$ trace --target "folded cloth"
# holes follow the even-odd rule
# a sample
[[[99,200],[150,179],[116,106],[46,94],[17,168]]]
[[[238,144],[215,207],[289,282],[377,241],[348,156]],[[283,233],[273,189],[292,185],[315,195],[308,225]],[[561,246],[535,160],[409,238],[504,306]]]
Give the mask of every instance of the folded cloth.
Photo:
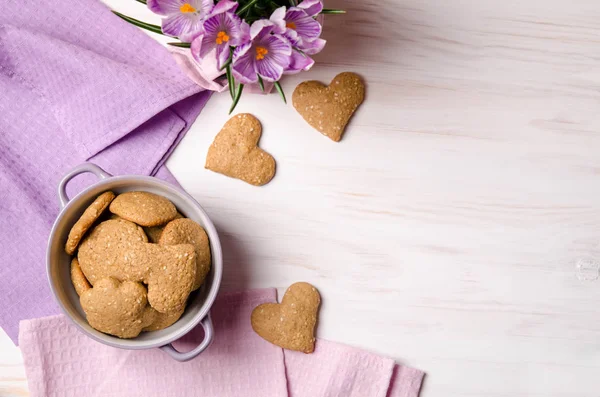
[[[19,336],[31,397],[46,396],[77,397],[81,396],[148,397],[182,396],[225,397],[418,397],[424,372],[396,364],[390,359],[332,342],[318,340],[313,355],[283,350],[265,341],[253,332],[250,323],[250,313],[258,304],[276,301],[276,289],[263,289],[220,295],[211,310],[216,335],[211,346],[197,358],[185,363],[178,363],[158,349],[135,351],[112,348],[94,341],[83,334],[63,315],[21,321]],[[191,349],[202,339],[201,328],[197,327],[175,346],[180,350]]]
[[[97,0],[51,0],[10,0],[2,3],[0,15],[0,169],[0,275],[0,287],[0,325],[16,343],[19,320],[59,313],[51,296],[45,274],[44,252],[51,225],[59,210],[55,190],[61,176],[77,164],[90,159],[113,174],[139,174],[154,175],[174,181],[162,164],[199,113],[209,97],[180,70],[170,53],[147,35],[112,14],[107,7]],[[71,195],[93,179],[89,176],[76,178],[70,189]]]

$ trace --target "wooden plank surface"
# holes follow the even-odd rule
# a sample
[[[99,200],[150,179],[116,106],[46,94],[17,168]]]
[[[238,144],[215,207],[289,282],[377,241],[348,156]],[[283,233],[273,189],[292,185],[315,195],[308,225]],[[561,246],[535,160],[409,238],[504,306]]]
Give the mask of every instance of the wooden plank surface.
[[[259,189],[203,169],[207,148],[228,117],[229,94],[215,95],[167,164],[171,170],[208,211],[220,232],[225,252],[224,290],[274,286],[282,290],[299,279],[315,283],[324,297],[318,336],[388,355],[428,373],[422,397],[493,396],[587,397],[600,395],[600,280],[581,281],[577,276],[578,260],[600,261],[600,1],[505,1],[327,0],[327,6],[347,9],[348,15],[327,17],[324,36],[329,43],[312,71],[283,80],[288,97],[301,80],[316,79],[327,82],[341,71],[356,71],[367,81],[367,97],[340,143],[331,142],[305,124],[291,105],[284,105],[277,96],[244,95],[237,110],[255,114],[263,123],[261,146],[277,159],[277,175],[269,185]],[[0,338],[0,396],[26,396],[26,385],[18,351],[3,334]],[[130,15],[151,20],[139,3],[109,1]]]

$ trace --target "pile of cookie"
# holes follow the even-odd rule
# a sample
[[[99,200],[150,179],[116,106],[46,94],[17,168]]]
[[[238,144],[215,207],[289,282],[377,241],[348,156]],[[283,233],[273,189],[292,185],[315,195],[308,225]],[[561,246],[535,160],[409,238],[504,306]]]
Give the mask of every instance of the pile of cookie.
[[[142,332],[163,329],[173,324],[182,316],[190,293],[201,287],[210,269],[211,255],[208,237],[205,230],[193,220],[184,217],[168,199],[150,192],[134,191],[116,195],[108,190],[97,197],[71,229],[65,245],[66,254],[73,255],[71,266],[71,279],[89,324],[99,331],[122,338],[134,338]]]

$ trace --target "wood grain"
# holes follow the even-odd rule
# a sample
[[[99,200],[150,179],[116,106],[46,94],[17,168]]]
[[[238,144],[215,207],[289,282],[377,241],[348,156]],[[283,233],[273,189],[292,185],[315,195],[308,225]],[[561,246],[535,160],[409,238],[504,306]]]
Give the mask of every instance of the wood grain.
[[[598,395],[598,374],[600,370],[600,281],[582,282],[577,278],[575,264],[580,258],[600,258],[600,2],[594,1],[523,0],[442,2],[433,0],[327,1],[327,7],[347,9],[346,16],[327,16],[324,36],[329,42],[312,72],[287,77],[282,84],[289,96],[300,80],[315,79],[327,82],[342,70],[360,73],[367,83],[367,97],[340,143],[333,143],[309,127],[290,105],[284,105],[277,96],[244,95],[236,111],[254,113],[265,127],[260,145],[277,159],[277,174],[271,183],[259,189],[203,169],[206,150],[228,117],[229,95],[215,95],[167,164],[186,189],[199,200],[219,228],[225,255],[224,290],[276,286],[282,291],[295,281],[308,281],[319,287],[323,300],[318,336],[387,355],[428,372],[422,397],[495,396],[585,397]],[[8,348],[5,336],[0,357],[0,395],[24,395],[25,387],[18,350]],[[147,11],[120,1],[119,8],[138,17],[148,17]]]

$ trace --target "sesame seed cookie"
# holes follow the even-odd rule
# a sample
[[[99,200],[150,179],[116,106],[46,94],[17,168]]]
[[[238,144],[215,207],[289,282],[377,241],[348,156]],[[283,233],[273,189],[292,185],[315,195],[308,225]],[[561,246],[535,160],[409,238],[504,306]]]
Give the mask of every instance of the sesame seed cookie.
[[[165,227],[160,237],[159,244],[164,245],[191,244],[194,246],[196,254],[196,277],[193,285],[192,290],[198,289],[204,281],[210,269],[211,263],[211,252],[208,237],[206,232],[199,224],[188,218],[184,218],[171,221]]]
[[[164,313],[175,310],[185,304],[195,279],[196,271],[196,255],[193,244],[185,244],[165,246],[148,243],[143,230],[138,226],[128,221],[120,220],[107,220],[96,227],[83,241],[79,250],[78,259],[82,270],[91,284],[95,286],[97,281],[108,277],[112,277],[122,281],[136,281],[145,283],[148,287],[148,302],[158,311]]]
[[[142,329],[143,332],[154,331],[163,329],[168,327],[175,323],[183,315],[185,308],[185,306],[166,313],[161,313],[157,311],[149,305],[146,310],[148,311],[147,316],[153,319],[149,324]]]
[[[177,216],[177,208],[166,198],[152,193],[140,191],[133,191],[120,194],[112,201],[109,208],[112,213],[117,215],[124,219],[128,220],[142,226],[148,227],[157,226],[168,222]]]
[[[161,225],[152,227],[145,227],[143,228],[145,232],[148,237],[149,242],[154,243],[159,243],[159,240],[162,233],[166,225],[166,224]],[[177,212],[177,216],[173,219],[179,219],[184,217],[181,213]]]
[[[146,290],[142,284],[136,282],[126,281],[122,283],[113,278],[107,278],[98,281],[94,287],[86,291],[81,295],[80,302],[89,324],[99,331],[122,338],[132,338],[137,336],[146,325],[144,321],[144,312],[147,305],[147,297]]]
[[[324,135],[336,142],[340,141],[346,126],[359,105],[364,101],[365,93],[365,86],[360,77],[356,74],[349,72],[344,72],[336,76],[328,87],[317,81],[307,81],[298,85],[294,91],[292,97],[293,106],[308,123]]]
[[[256,186],[264,185],[272,179],[275,173],[275,160],[271,155],[257,146],[262,130],[261,123],[252,114],[239,114],[229,119],[222,129],[216,136],[209,149],[206,159],[205,168],[233,178],[236,178]]]
[[[315,338],[315,330],[320,302],[319,292],[310,284],[303,282],[299,282],[290,286],[285,293],[281,303],[267,303],[257,306],[253,311],[251,317],[251,325],[256,333],[269,342],[286,349],[310,353],[314,352]]]
[[[93,224],[109,206],[115,196],[114,192],[107,191],[98,196],[92,203],[83,213],[77,222],[73,226],[70,231],[65,246],[65,250],[67,254],[72,255],[74,254],[80,242],[84,235]]]
[[[86,291],[91,288],[91,286],[81,269],[77,258],[75,256],[71,262],[71,273],[70,271],[72,283],[78,296],[80,296]]]

